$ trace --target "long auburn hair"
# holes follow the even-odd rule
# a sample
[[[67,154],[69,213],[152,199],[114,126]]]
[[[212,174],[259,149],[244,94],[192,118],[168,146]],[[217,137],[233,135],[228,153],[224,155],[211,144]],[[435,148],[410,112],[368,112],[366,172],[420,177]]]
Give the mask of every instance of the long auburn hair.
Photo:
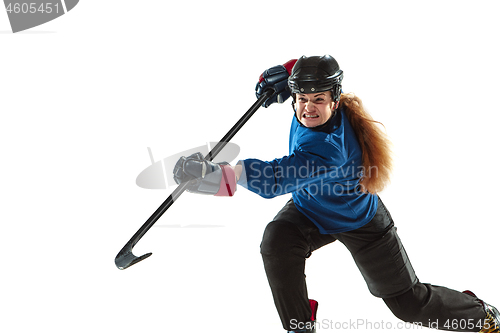
[[[344,107],[345,113],[355,133],[362,151],[363,175],[360,184],[363,192],[375,193],[382,191],[389,182],[393,163],[392,158],[391,143],[386,134],[380,127],[381,123],[374,120],[365,109],[360,98],[352,93],[347,94],[341,94],[340,99],[339,107]]]

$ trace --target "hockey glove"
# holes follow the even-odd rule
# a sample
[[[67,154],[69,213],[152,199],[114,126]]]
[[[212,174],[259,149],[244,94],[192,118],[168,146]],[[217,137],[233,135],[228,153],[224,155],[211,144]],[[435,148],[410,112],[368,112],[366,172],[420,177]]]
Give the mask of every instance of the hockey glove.
[[[233,196],[236,189],[236,180],[233,168],[227,163],[214,163],[205,159],[201,153],[196,153],[186,157],[181,157],[177,162],[174,168],[174,179],[177,184],[189,182],[186,189],[188,192],[213,195],[218,196]]]
[[[275,66],[268,69],[260,76],[259,81],[256,86],[256,95],[258,99],[263,95],[265,91],[271,88],[275,90],[275,94],[267,100],[263,105],[266,108],[274,103],[282,103],[286,101],[290,96],[290,91],[288,87],[288,78],[290,75],[292,69],[297,60],[293,59],[282,65]]]

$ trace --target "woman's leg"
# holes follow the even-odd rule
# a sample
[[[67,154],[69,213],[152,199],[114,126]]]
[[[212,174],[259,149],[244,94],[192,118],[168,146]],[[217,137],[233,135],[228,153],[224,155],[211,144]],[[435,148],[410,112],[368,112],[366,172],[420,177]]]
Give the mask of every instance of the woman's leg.
[[[400,295],[413,287],[418,281],[417,277],[415,273],[400,239],[391,216],[379,198],[377,211],[375,215],[369,223],[355,230],[338,234],[334,236],[347,247],[367,284],[370,291],[374,296],[382,298],[388,298]]]
[[[384,301],[396,317],[404,321],[414,323],[427,327],[444,330],[464,332],[479,332],[483,327],[485,323],[486,314],[483,306],[479,300],[474,296],[443,287],[426,284],[418,283],[415,286],[403,294],[395,297],[383,299]]]
[[[309,304],[305,276],[305,261],[313,251],[336,240],[332,235],[321,235],[315,225],[297,210],[291,199],[266,228],[261,245],[261,252],[266,273],[277,309],[284,328],[288,330],[294,329],[293,323],[305,323],[311,320],[312,311]]]
[[[335,236],[349,249],[371,292],[375,296],[382,298],[396,316],[407,322],[417,323],[422,326],[466,332],[479,332],[486,317],[486,314],[481,303],[476,297],[446,288],[427,284],[423,284],[419,282],[396,230],[392,218],[380,199],[379,206],[376,214],[370,223],[356,230]]]

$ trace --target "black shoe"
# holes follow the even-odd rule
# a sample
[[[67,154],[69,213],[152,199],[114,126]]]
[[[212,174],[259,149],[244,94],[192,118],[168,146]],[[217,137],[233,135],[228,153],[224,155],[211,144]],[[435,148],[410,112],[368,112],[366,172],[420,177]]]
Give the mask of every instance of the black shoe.
[[[479,299],[478,299],[481,303],[486,313],[486,316],[483,328],[479,333],[500,333],[500,314],[498,310],[494,306],[490,305]],[[470,291],[464,291],[464,293],[472,296],[478,298],[475,294]]]
[[[484,307],[486,312],[486,317],[484,326],[480,333],[499,333],[500,331],[500,314],[498,310],[493,306],[483,302]]]

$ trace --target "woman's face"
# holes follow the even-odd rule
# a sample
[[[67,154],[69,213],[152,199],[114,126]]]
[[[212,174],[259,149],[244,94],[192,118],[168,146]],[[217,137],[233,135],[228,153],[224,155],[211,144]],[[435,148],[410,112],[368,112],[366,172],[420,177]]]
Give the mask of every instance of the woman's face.
[[[303,94],[296,94],[296,116],[304,126],[309,128],[319,126],[325,124],[330,118],[334,109],[335,104],[331,97],[331,92],[319,92],[321,93]]]

